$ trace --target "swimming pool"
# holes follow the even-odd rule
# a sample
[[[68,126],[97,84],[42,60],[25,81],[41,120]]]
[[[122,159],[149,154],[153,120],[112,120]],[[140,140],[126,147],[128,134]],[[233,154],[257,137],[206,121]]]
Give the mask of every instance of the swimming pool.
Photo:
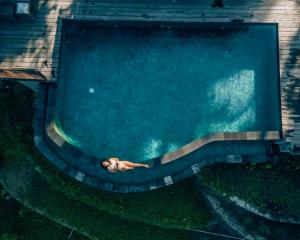
[[[62,38],[59,79],[56,106],[55,122],[60,134],[70,143],[89,155],[107,157],[115,156],[137,162],[154,158],[173,151],[194,140],[209,134],[222,132],[281,131],[277,44],[277,29],[275,24],[221,24],[147,23],[139,24],[127,22],[94,24],[94,23],[67,24]]]

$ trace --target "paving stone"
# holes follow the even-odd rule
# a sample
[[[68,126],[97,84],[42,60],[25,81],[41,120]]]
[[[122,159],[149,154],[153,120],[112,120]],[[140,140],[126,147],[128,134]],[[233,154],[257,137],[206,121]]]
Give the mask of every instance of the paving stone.
[[[85,175],[86,174],[80,171],[79,170],[75,177],[75,179],[81,182],[84,180]]]
[[[34,136],[34,141],[37,146],[39,146],[43,140],[42,140],[41,136]]]
[[[49,136],[55,143],[56,144],[60,147],[65,143],[65,141],[60,135],[55,132],[49,132]]]
[[[192,165],[191,168],[194,174],[195,174],[200,171],[200,167],[198,163],[196,163]]]
[[[238,132],[234,132],[230,133],[230,140],[239,140],[239,136]]]
[[[280,135],[278,131],[268,131],[270,132],[265,132],[264,137],[265,140],[275,140],[280,138]]]
[[[186,145],[182,148],[181,155],[182,156],[183,156],[190,153],[199,148],[199,147],[201,143],[200,141],[195,141],[191,143]]]
[[[239,135],[239,139],[242,140],[247,140],[247,133],[245,132],[240,132]]]
[[[224,133],[218,133],[214,135],[214,140],[216,140],[220,141],[224,140]]]
[[[257,138],[256,132],[247,132],[247,140],[256,140]]]
[[[230,133],[226,132],[224,134],[224,140],[230,140],[231,138],[230,137]]]
[[[171,176],[168,176],[164,177],[164,179],[165,185],[169,185],[173,184],[173,181]]]

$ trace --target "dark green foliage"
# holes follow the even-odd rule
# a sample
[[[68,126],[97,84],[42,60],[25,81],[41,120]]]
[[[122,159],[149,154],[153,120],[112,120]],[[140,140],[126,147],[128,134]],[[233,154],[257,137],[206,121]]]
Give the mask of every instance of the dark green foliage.
[[[17,235],[13,234],[10,234],[7,233],[3,234],[1,237],[0,235],[0,240],[17,240]]]
[[[187,179],[182,182],[172,186],[151,191],[139,193],[123,194],[107,192],[85,186],[65,176],[55,169],[43,159],[36,158],[31,162],[35,167],[54,189],[64,194],[70,198],[78,200],[86,204],[120,217],[125,219],[129,219],[163,227],[194,227],[205,226],[212,217],[204,200],[199,197],[194,190],[193,186],[192,179]]]
[[[236,207],[236,205],[232,203],[227,201],[222,197],[213,196],[216,197],[227,214],[231,222],[237,222],[240,226],[236,228],[240,231],[251,235],[252,239],[281,240],[300,240],[300,228],[295,224],[289,224],[278,222],[271,221],[248,212]]]
[[[4,167],[4,161],[8,159],[17,162],[25,158],[24,157],[32,147],[32,127],[33,111],[32,107],[33,99],[33,93],[22,85],[9,82],[0,82],[0,112],[1,116],[0,127],[0,167]],[[65,239],[68,237],[70,230],[54,223],[41,215],[34,213],[21,206],[14,200],[8,197],[0,184],[2,192],[0,202],[0,239],[6,240],[21,239],[27,240],[42,239],[40,240]],[[86,239],[82,237],[78,238],[76,232],[73,239]]]
[[[19,209],[19,205],[13,200],[9,200],[8,197],[8,196],[3,189],[1,185],[0,186],[1,193],[0,204],[0,236],[1,236],[5,233],[12,232],[16,223],[16,220],[18,216]]]
[[[59,240],[63,240],[67,238],[69,234],[70,230],[63,227],[54,223],[46,218],[27,209],[22,206],[5,192],[0,184],[0,189],[2,192],[2,196],[0,199],[0,240],[14,240],[19,239],[26,240],[52,240],[54,239]],[[75,233],[72,240],[79,239],[87,239]]]
[[[19,84],[16,85],[12,83],[8,82],[0,82],[0,111],[1,115],[0,128],[0,149],[2,161],[4,156],[9,157],[16,158],[23,157],[25,151],[28,151],[32,146],[32,129],[33,111],[32,107],[33,99],[33,93]]]
[[[207,168],[198,176],[201,180],[202,184],[213,189],[221,194],[225,193],[229,196],[237,196],[264,211],[271,212],[274,214],[293,216],[300,217],[300,159],[287,155],[282,155],[280,160],[276,165],[271,168],[267,165],[255,166],[229,165],[217,165]]]
[[[185,239],[185,233],[175,230],[171,231],[162,229],[141,223],[130,221],[126,221],[111,215],[75,200],[69,199],[63,194],[52,189],[50,185],[42,179],[40,175],[36,172],[28,162],[21,159],[5,160],[4,166],[0,170],[0,180],[12,196],[25,204],[34,210],[41,212],[51,220],[69,225],[78,232],[91,237],[104,240],[111,239],[127,239],[138,240],[140,239],[149,240],[153,238],[162,240],[169,239]],[[31,233],[31,239],[36,239]],[[42,225],[41,227],[47,227]]]

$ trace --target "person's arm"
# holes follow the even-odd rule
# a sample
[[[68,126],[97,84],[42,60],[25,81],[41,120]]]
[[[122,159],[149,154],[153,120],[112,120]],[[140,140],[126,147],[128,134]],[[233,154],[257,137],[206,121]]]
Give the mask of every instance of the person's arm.
[[[117,169],[116,168],[110,169],[112,168],[107,168],[108,171],[112,173],[116,173],[117,171]]]
[[[109,164],[110,162],[110,166],[108,168],[109,171],[114,173],[117,172],[118,166],[118,162],[120,161],[116,158],[110,158],[111,159],[108,159]]]
[[[120,158],[112,157],[107,160],[109,161],[114,160],[115,161],[119,161],[119,159]]]

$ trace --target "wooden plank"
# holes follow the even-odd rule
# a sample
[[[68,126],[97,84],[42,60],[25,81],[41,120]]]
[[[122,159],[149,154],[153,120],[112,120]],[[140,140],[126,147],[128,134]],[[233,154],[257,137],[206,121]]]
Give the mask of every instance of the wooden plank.
[[[31,68],[35,69],[44,68],[48,68],[57,67],[58,65],[58,63],[56,62],[48,64],[46,64],[42,61],[38,62],[23,62],[19,61],[21,62],[1,62],[0,65],[1,68]]]

